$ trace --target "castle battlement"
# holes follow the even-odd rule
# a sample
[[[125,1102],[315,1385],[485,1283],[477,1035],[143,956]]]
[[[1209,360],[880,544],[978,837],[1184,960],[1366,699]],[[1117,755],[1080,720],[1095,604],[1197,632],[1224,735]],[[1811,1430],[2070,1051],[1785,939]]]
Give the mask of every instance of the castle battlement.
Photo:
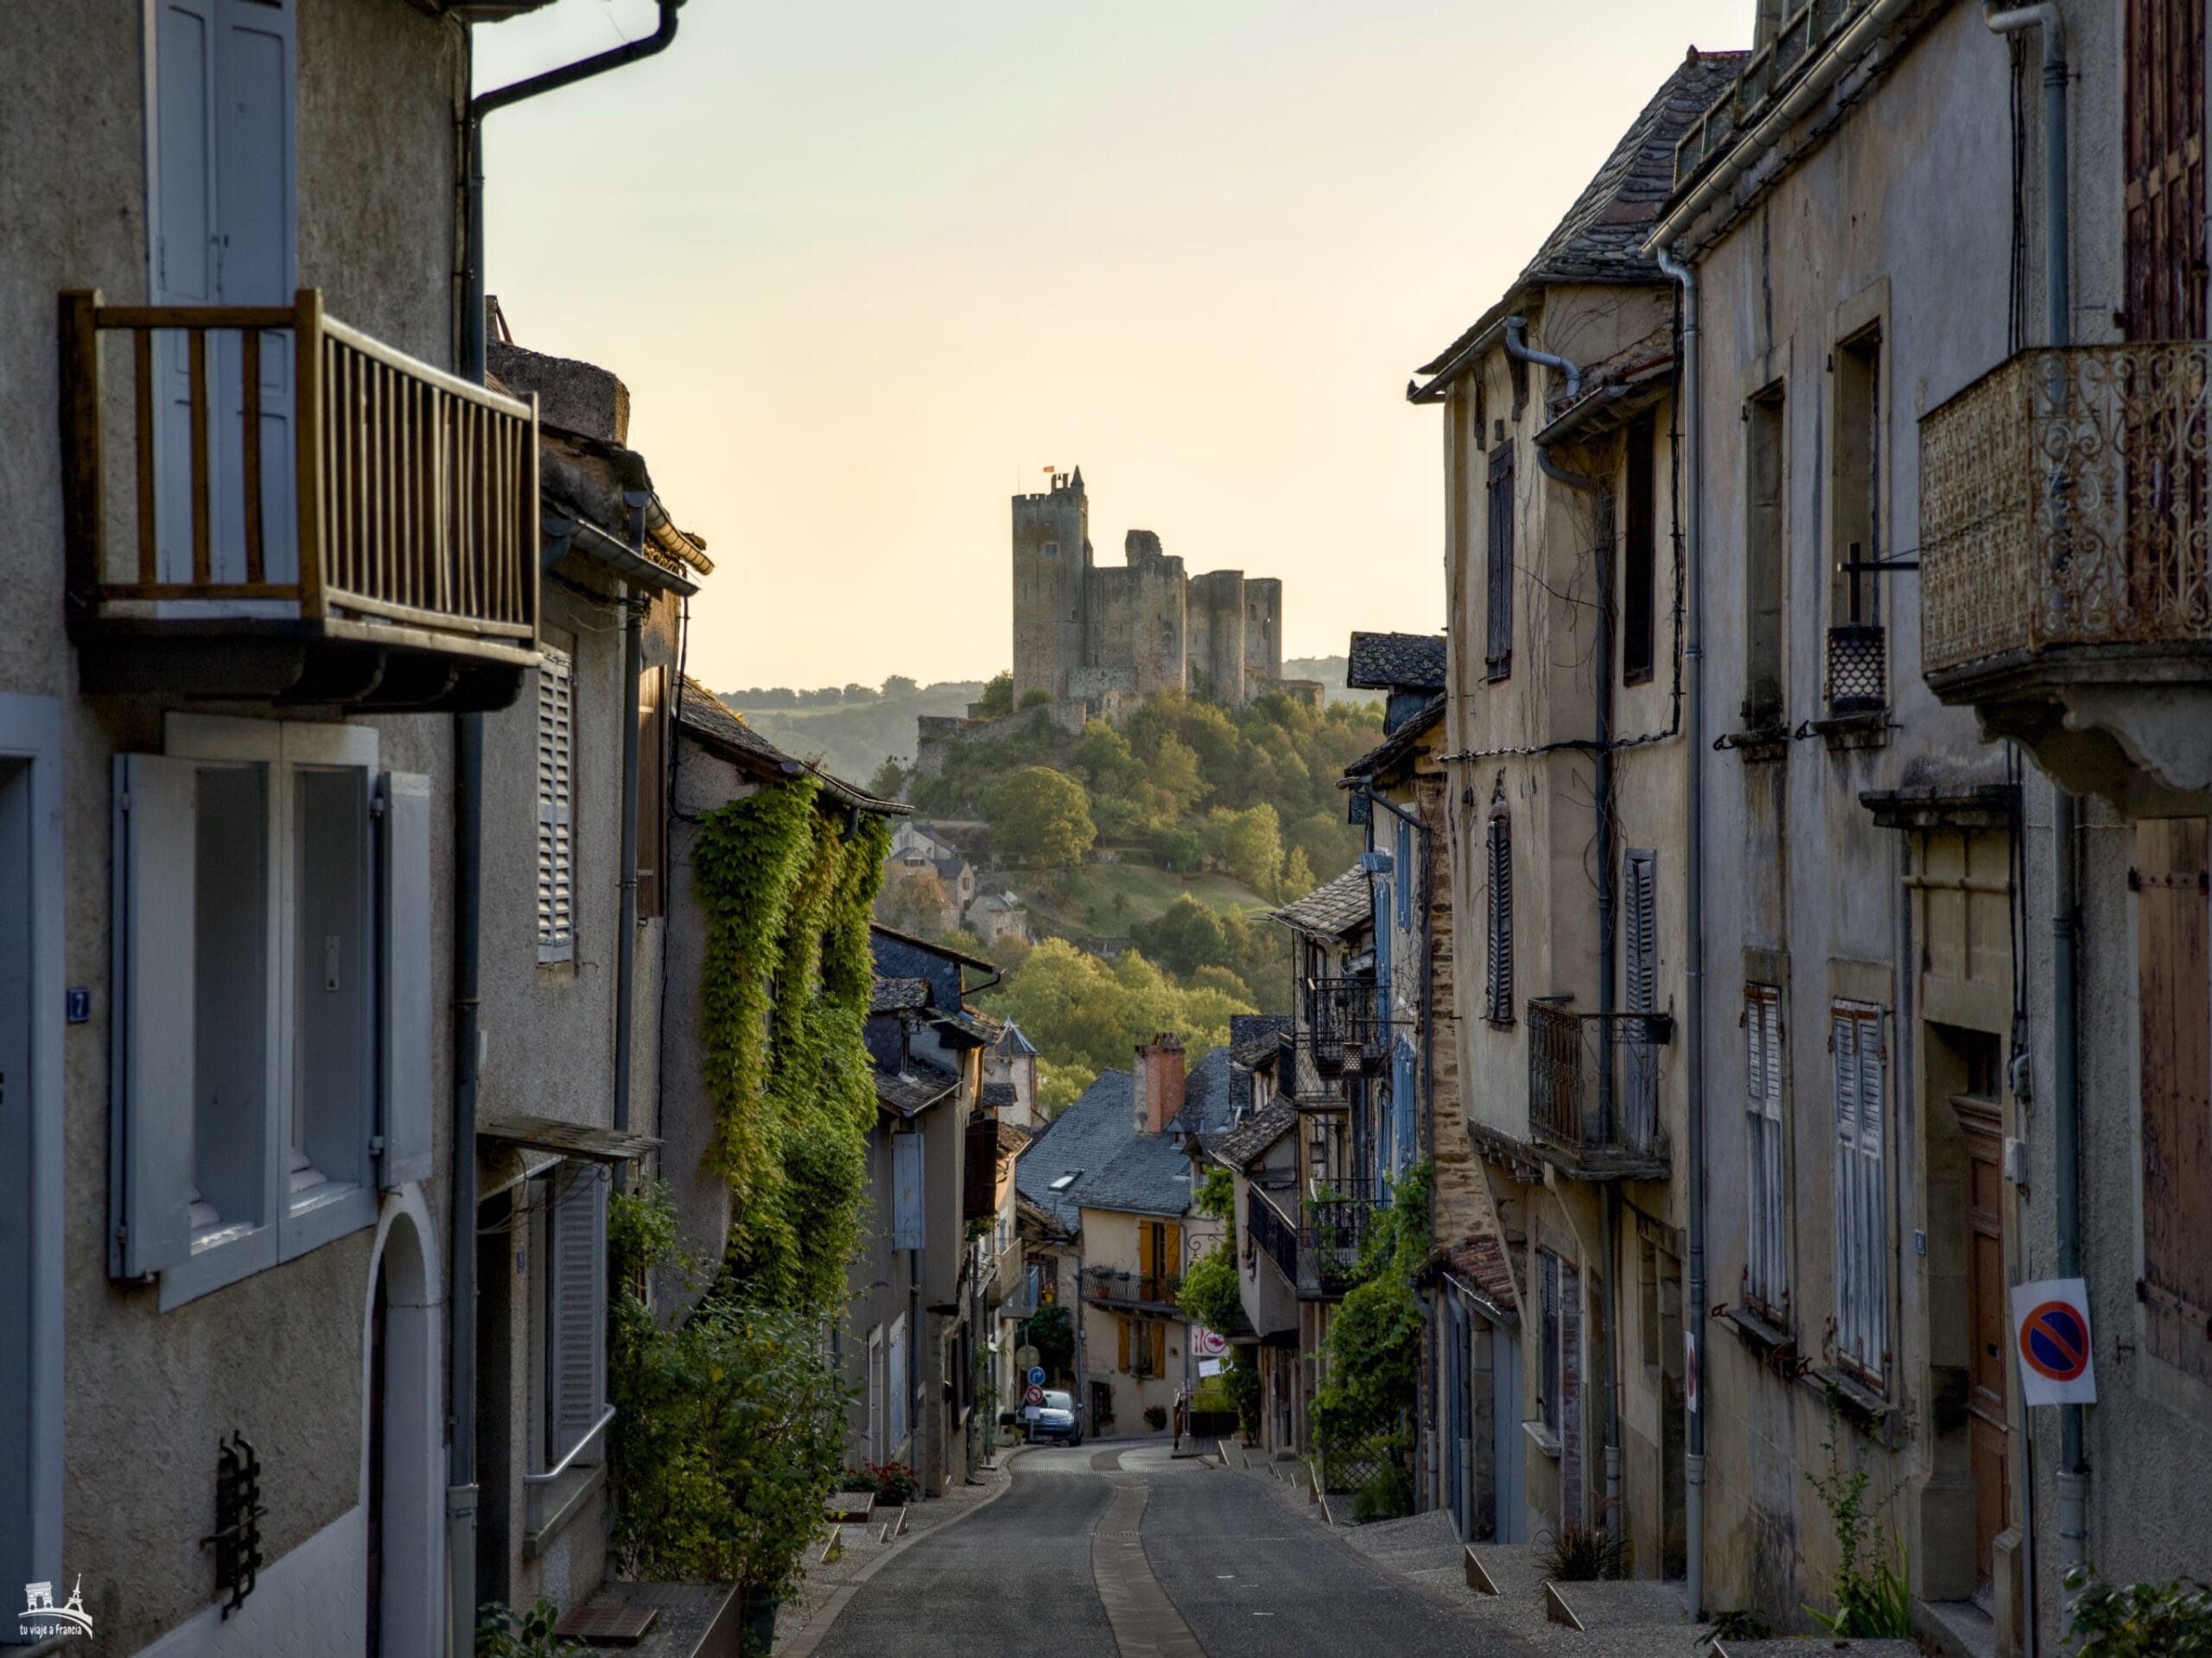
[[[1281,581],[1230,569],[1186,575],[1183,558],[1166,551],[1155,531],[1130,530],[1121,565],[1096,565],[1089,537],[1087,498],[1078,467],[1070,474],[1055,474],[1052,490],[1013,497],[1014,678],[1017,704],[1042,689],[1060,721],[1071,725],[1166,689],[1182,691],[1237,708],[1281,679]]]

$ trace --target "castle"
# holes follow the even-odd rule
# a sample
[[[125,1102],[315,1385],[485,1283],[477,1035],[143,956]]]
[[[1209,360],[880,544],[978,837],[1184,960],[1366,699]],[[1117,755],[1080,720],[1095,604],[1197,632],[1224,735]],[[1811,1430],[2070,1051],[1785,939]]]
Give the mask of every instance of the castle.
[[[1014,690],[1017,707],[1039,689],[1047,695],[1055,720],[1076,726],[1086,716],[1110,717],[1160,690],[1184,691],[1236,709],[1269,689],[1304,690],[1281,681],[1281,581],[1226,569],[1186,577],[1182,558],[1165,555],[1155,532],[1132,529],[1126,537],[1124,566],[1094,567],[1083,479],[1079,467],[1071,474],[1054,474],[1050,491],[1013,497]]]

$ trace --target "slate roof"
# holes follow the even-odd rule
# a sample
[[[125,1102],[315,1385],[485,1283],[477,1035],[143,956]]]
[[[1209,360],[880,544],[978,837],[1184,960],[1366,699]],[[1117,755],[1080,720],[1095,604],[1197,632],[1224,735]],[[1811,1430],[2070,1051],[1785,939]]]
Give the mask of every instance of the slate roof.
[[[1033,1141],[1032,1133],[1018,1125],[1001,1120],[997,1122],[997,1142],[1000,1153],[1004,1156],[1017,1156],[1027,1150]]]
[[[1281,1036],[1292,1030],[1293,1019],[1287,1014],[1231,1015],[1230,1030],[1231,1058],[1237,1066],[1249,1070],[1265,1062],[1274,1054]]]
[[[882,980],[921,979],[932,988],[931,1005],[946,1011],[962,1008],[963,965],[972,965],[989,969],[991,964],[962,952],[934,945],[876,924],[870,924],[870,943],[875,973]],[[972,1021],[978,1016],[970,1013],[966,1016]]]
[[[1018,1057],[1036,1055],[1038,1051],[1017,1025],[1009,1020],[1003,1025],[1000,1039],[1000,1045],[1006,1052]]]
[[[1546,239],[1507,294],[1446,349],[1416,372],[1421,374],[1440,374],[1516,302],[1522,289],[1548,282],[1656,283],[1662,279],[1655,261],[1640,249],[1674,187],[1674,146],[1688,129],[1732,84],[1751,54],[1745,52],[1700,53],[1694,48],[1644,106],[1579,198]]]
[[[683,730],[744,768],[761,775],[789,779],[810,775],[819,782],[823,796],[844,807],[884,816],[906,816],[912,809],[902,803],[878,798],[817,766],[790,755],[755,730],[700,683],[686,675],[679,681],[678,718]]]
[[[1224,1135],[1210,1148],[1213,1155],[1224,1163],[1241,1170],[1256,1160],[1294,1127],[1298,1113],[1287,1102],[1278,1100]]]
[[[1189,1210],[1192,1192],[1190,1161],[1173,1134],[1140,1137],[1131,1134],[1105,1168],[1077,1183],[1074,1190],[1079,1206],[1170,1217],[1182,1216]]]
[[[1017,1104],[1017,1091],[1014,1084],[1003,1083],[985,1083],[982,1089],[982,1102],[986,1107],[1001,1109]]]
[[[1446,639],[1441,635],[1356,632],[1351,634],[1345,684],[1355,689],[1444,690],[1446,684]]]
[[[1371,887],[1367,872],[1357,866],[1273,912],[1274,918],[1298,931],[1324,937],[1338,937],[1372,917]]]
[[[879,978],[874,979],[869,1011],[872,1014],[923,1008],[929,1005],[931,988],[928,981],[921,978]]]
[[[1132,1140],[1131,1072],[1110,1068],[1040,1132],[1017,1166],[1017,1191],[1066,1230],[1072,1232],[1080,1224],[1077,1194],[1090,1175],[1100,1173]],[[1065,1191],[1052,1191],[1051,1182],[1071,1172],[1083,1177]]]
[[[1230,1128],[1241,1099],[1231,1050],[1226,1045],[1210,1049],[1186,1074],[1185,1104],[1170,1127],[1173,1130],[1198,1136],[1202,1145],[1210,1145]]]
[[[882,1106],[906,1117],[912,1117],[952,1093],[959,1087],[957,1076],[921,1059],[911,1059],[898,1073],[877,1070],[874,1079],[878,1100]]]
[[[1347,781],[1376,775],[1390,769],[1409,756],[1421,740],[1443,715],[1447,698],[1440,693],[1426,702],[1385,741],[1362,756],[1345,769],[1344,778]]]
[[[1140,1136],[1134,1132],[1131,1072],[1113,1068],[1103,1073],[1089,1089],[1036,1135],[1017,1166],[1018,1194],[1066,1229],[1075,1229],[1083,1207],[1173,1217],[1186,1213],[1192,1198],[1189,1159],[1179,1145],[1182,1135],[1195,1134],[1203,1145],[1227,1132],[1236,1101],[1235,1070],[1227,1046],[1211,1049],[1185,1077],[1185,1104],[1166,1133]],[[1080,1177],[1064,1191],[1052,1191],[1050,1183],[1071,1172]]]

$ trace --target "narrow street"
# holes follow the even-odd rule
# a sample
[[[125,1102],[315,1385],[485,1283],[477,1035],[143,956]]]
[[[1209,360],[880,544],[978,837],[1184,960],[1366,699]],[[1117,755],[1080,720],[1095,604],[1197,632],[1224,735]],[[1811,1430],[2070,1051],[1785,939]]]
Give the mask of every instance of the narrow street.
[[[1025,1658],[1046,1651],[1059,1658],[1255,1658],[1298,1650],[1360,1655],[1440,1650],[1479,1655],[1510,1649],[1476,1640],[1467,1623],[1445,1605],[1379,1572],[1303,1516],[1263,1478],[1193,1458],[1172,1459],[1164,1440],[1030,1451],[1014,1463],[1011,1490],[970,1517],[918,1541],[861,1585],[813,1649],[818,1658],[868,1658],[888,1651],[980,1658]]]

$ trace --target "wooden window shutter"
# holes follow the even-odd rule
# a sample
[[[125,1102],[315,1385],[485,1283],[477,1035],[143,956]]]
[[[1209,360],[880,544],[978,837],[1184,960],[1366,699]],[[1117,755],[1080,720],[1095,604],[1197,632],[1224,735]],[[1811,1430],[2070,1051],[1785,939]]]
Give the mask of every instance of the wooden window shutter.
[[[431,782],[426,776],[387,772],[381,781],[382,811],[378,829],[380,930],[378,956],[383,1058],[380,1082],[378,1180],[386,1191],[430,1178],[435,1091],[432,1061],[435,1030],[432,990]]]
[[[2212,1382],[2212,950],[2208,950],[2208,866],[2206,820],[2147,820],[2137,825],[2137,866],[2131,882],[2137,889],[2142,1132],[2143,1286],[2147,1344],[2152,1353],[2205,1382]]]
[[[1117,1318],[1118,1336],[1118,1369],[1124,1373],[1131,1371],[1131,1320],[1126,1317]]]
[[[1179,1274],[1182,1255],[1182,1228],[1179,1223],[1170,1222],[1164,1226],[1160,1258],[1156,1264],[1156,1274],[1164,1278],[1171,1278]]]
[[[1510,445],[1505,445],[1490,461],[1486,509],[1487,533],[1485,584],[1486,619],[1486,675],[1492,681],[1510,677],[1512,649],[1515,530],[1514,456]]]
[[[978,1111],[965,1124],[963,1180],[963,1220],[991,1217],[997,1212],[997,1119]]]
[[[2126,0],[2123,173],[2125,332],[2132,340],[2200,340],[2206,333],[2205,49],[2203,0]]]
[[[1155,1274],[1158,1255],[1156,1223],[1142,1222],[1137,1227],[1139,1255],[1138,1270],[1140,1278],[1150,1278]]]
[[[1494,1023],[1510,1023],[1514,1017],[1512,892],[1512,867],[1510,821],[1502,810],[1489,819],[1486,846],[1488,898],[1486,1017]]]
[[[1836,1122],[1834,1232],[1835,1240],[1837,1344],[1842,1359],[1872,1382],[1880,1382],[1886,1368],[1886,1201],[1883,1178],[1885,1062],[1879,1008],[1839,1001],[1832,1008],[1832,1039]]]
[[[1785,1298],[1783,1159],[1782,1110],[1783,1069],[1779,1023],[1780,994],[1777,987],[1752,983],[1745,986],[1747,1136],[1746,1298],[1771,1316],[1779,1317]]]
[[[557,1172],[551,1188],[549,1249],[548,1465],[569,1453],[596,1425],[604,1403],[607,1180],[596,1166],[568,1163]]]
[[[537,679],[537,911],[538,959],[542,962],[572,961],[575,950],[573,805],[574,790],[574,721],[572,662],[568,654],[549,646],[542,648]]]
[[[193,763],[150,754],[122,754],[114,764],[114,989],[119,1087],[115,1088],[111,1159],[111,1271],[118,1277],[137,1278],[182,1262],[189,1255],[190,1207],[194,1199],[196,869],[197,866],[197,774]]]

